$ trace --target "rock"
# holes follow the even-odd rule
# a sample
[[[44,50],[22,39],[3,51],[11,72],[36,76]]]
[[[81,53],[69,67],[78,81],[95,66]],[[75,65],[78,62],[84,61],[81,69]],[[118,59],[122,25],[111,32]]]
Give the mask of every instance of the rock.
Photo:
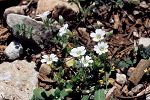
[[[150,100],[150,94],[147,94],[146,96],[146,100]]]
[[[1,11],[0,16],[1,18],[3,15],[4,10],[9,7],[18,5],[19,4],[21,0],[0,0],[0,8],[1,6],[0,13]]]
[[[76,4],[72,3],[68,3],[67,0],[39,0],[37,8],[36,14],[41,14],[47,11],[51,11],[53,12],[52,17],[53,15],[53,18],[59,17],[59,15],[61,15],[65,18],[68,19],[65,17],[71,17],[69,18],[74,17],[75,13],[79,12],[79,9]],[[50,5],[52,6],[49,6]]]
[[[140,2],[140,0],[129,0],[129,2],[135,5],[138,5]]]
[[[116,86],[116,88],[113,92],[113,94],[116,98],[117,97],[121,95],[121,92],[122,86],[118,85],[120,84],[114,83],[114,86]]]
[[[0,95],[0,100],[3,100],[2,97],[9,100],[30,100],[32,97],[33,93],[32,93],[33,91],[36,87],[38,81],[37,76],[38,78],[38,72],[36,72],[34,68],[36,67],[34,62],[30,62],[30,63],[24,60],[22,61],[16,60],[16,61],[9,63],[10,62],[5,62],[1,64],[0,65],[0,91],[1,97]]]
[[[75,59],[72,57],[67,57],[69,58],[65,58],[65,61],[66,67],[70,67],[74,65],[75,63]]]
[[[122,90],[122,91],[127,97],[128,93],[128,87],[129,86],[125,85]]]
[[[145,48],[149,46],[150,44],[150,38],[146,38],[142,37],[138,40],[138,42],[139,40],[138,45],[143,45]]]
[[[119,84],[123,84],[122,85],[126,83],[127,79],[125,74],[121,74],[117,73],[116,76],[116,80]]]
[[[134,67],[130,67],[127,72],[127,75],[129,76],[133,75],[132,74],[135,69]]]
[[[137,85],[145,73],[144,70],[150,66],[150,60],[147,60],[141,59],[137,66],[130,77],[129,78],[128,80],[134,84],[135,85]]]
[[[145,1],[142,1],[139,6],[146,9],[147,8],[149,7]]]
[[[49,75],[51,71],[51,67],[46,64],[42,64],[39,70],[39,73],[45,75],[45,76]]]
[[[138,15],[140,12],[136,10],[134,10],[133,13],[134,15]]]
[[[22,15],[14,14],[8,14],[7,18],[7,22],[8,26],[14,30],[13,35],[19,38],[20,38],[21,41],[23,41],[23,43],[29,44],[26,46],[32,46],[29,48],[35,49],[33,50],[38,52],[42,49],[40,48],[44,48],[44,44],[43,40],[48,39],[47,37],[49,37],[49,35],[52,35],[48,32],[47,32],[46,28],[43,22],[39,22],[35,20],[30,17]],[[31,28],[32,26],[32,32],[31,36],[29,36],[30,34],[28,33],[24,34],[16,32],[16,25],[24,25],[29,28],[29,27]]]
[[[138,32],[134,31],[133,34],[133,35],[135,38],[139,38],[139,36]]]
[[[106,99],[104,100],[111,100],[111,98],[113,95],[114,90],[118,87],[114,86],[110,89],[109,90],[106,95]]]
[[[23,6],[16,6],[10,7],[6,9],[5,10],[3,16],[6,18],[8,14],[10,14],[11,13],[24,15],[26,10],[29,8],[25,5],[21,5]]]
[[[145,90],[145,94],[150,94],[150,85],[148,85]]]
[[[141,91],[144,86],[143,84],[138,84],[138,85],[131,89],[131,91],[129,91],[129,95],[132,96],[137,93]]]
[[[46,83],[54,83],[57,82],[53,80],[49,78],[49,77],[42,74],[38,74],[40,75],[38,77],[39,81]]]
[[[4,54],[9,58],[7,59],[13,60],[20,57],[20,55],[24,54],[23,53],[23,49],[22,45],[18,42],[12,41],[14,42],[11,42],[8,46],[8,48],[7,46],[4,52]]]

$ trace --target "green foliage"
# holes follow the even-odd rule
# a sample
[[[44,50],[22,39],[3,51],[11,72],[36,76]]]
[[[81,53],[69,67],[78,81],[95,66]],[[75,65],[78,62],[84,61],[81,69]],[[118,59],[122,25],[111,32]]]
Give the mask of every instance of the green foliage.
[[[48,19],[48,18],[44,20],[43,20],[45,27],[49,30],[50,30],[55,20],[51,18]]]
[[[90,96],[94,94],[94,100],[105,100],[105,94],[103,89],[98,89],[102,87],[101,86],[99,82],[99,80],[103,80],[104,84],[105,86],[106,84],[106,90],[107,88],[109,75],[105,74],[107,67],[109,67],[109,63],[107,59],[107,54],[103,54],[99,56],[99,55],[94,52],[96,51],[91,50],[87,50],[90,48],[86,47],[87,51],[85,55],[88,55],[93,58],[91,59],[95,62],[91,63],[88,67],[83,67],[83,66],[80,61],[82,57],[73,57],[74,59],[74,64],[68,67],[66,63],[65,62],[65,57],[70,58],[70,54],[69,53],[73,47],[81,46],[81,42],[77,40],[80,38],[73,36],[72,32],[68,29],[67,29],[66,33],[62,35],[60,35],[57,29],[56,34],[52,34],[52,38],[50,38],[50,42],[55,45],[59,47],[60,47],[60,51],[62,55],[59,59],[60,60],[60,64],[56,64],[52,69],[50,78],[56,82],[55,87],[52,87],[53,92],[52,92],[45,96],[51,99],[49,100],[64,100],[70,94],[80,94],[80,99],[83,100],[89,100]],[[91,16],[93,8],[95,8],[95,0],[71,0],[71,1],[76,3],[79,7],[80,8],[79,17],[78,21],[86,21],[85,19],[89,16]],[[53,25],[55,20],[51,19],[48,19],[44,20],[45,27],[49,29],[50,30]],[[37,100],[43,100],[44,96],[41,96],[41,90],[38,90],[37,94],[35,91],[35,95],[40,95],[38,96],[34,96],[38,98]],[[62,16],[60,15],[58,21],[60,26],[64,26],[64,20]],[[99,71],[99,70],[103,70],[104,72],[102,75]],[[110,32],[106,35],[111,35],[112,33]],[[88,5],[86,5],[87,3],[88,1]],[[70,24],[69,22],[66,23]]]
[[[150,46],[149,46],[145,48],[142,46],[140,46],[138,50],[139,53],[142,58],[146,59],[150,59]]]
[[[89,95],[84,95],[81,100],[89,100]]]
[[[61,90],[58,88],[57,88],[54,93],[53,98],[53,100],[64,100],[64,99],[68,94],[69,93],[64,90],[66,89]]]
[[[44,90],[45,89],[36,88],[33,92],[33,96],[31,100],[44,100],[49,98],[50,99],[51,97],[51,100],[64,100],[67,95],[71,92],[72,92],[72,85],[68,84],[64,87],[66,88],[61,89],[57,87],[56,89],[52,89],[50,93],[49,91],[49,93]]]
[[[131,60],[131,59],[132,58],[128,57],[126,58],[121,61],[119,61],[119,63],[117,65],[118,67],[122,67],[127,68],[132,66],[138,61],[135,59]]]
[[[64,19],[60,14],[59,16],[59,24],[62,25],[64,24]]]
[[[105,90],[104,89],[100,89],[96,91],[95,90],[94,96],[94,100],[105,100]]]
[[[67,34],[66,34],[61,37],[57,36],[59,37],[57,38],[60,44],[62,45],[63,49],[67,46],[69,38],[70,38],[72,33],[70,32],[72,31],[68,30]]]
[[[31,100],[45,100],[46,97],[48,97],[48,93],[43,89],[38,88],[34,89],[33,94],[33,96]]]
[[[80,16],[79,17],[80,20],[85,20],[87,17],[91,15],[91,12],[94,7],[95,9],[95,4],[93,0],[69,0],[69,2],[75,3],[78,7],[80,12],[79,13]]]
[[[121,8],[124,6],[124,1],[122,0],[117,0],[116,4],[117,3]]]
[[[15,28],[16,35],[26,37],[29,39],[32,38],[32,33],[33,27],[29,25],[21,24],[17,24]]]

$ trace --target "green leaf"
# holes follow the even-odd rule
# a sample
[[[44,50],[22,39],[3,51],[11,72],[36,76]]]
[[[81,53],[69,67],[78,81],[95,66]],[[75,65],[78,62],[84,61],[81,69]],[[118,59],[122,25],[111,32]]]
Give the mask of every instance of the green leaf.
[[[67,93],[64,88],[60,93],[60,98],[63,99],[68,95],[68,91]]]
[[[89,95],[84,95],[81,100],[89,100]]]
[[[57,88],[54,93],[55,97],[59,97],[61,92],[59,88]]]
[[[64,20],[63,16],[59,15],[59,24],[62,25],[64,24]]]
[[[31,100],[45,100],[46,97],[48,97],[48,93],[44,90],[39,88],[35,88],[37,89],[34,89],[33,94],[33,96]]]
[[[95,90],[94,96],[94,100],[105,100],[105,93],[104,89],[100,89],[96,91]]]
[[[118,67],[124,68],[128,68],[129,66],[125,61],[121,61],[118,63]]]
[[[124,5],[124,4],[123,0],[117,0],[117,4],[120,5],[121,9]]]
[[[125,62],[131,66],[133,66],[134,62],[133,64],[133,60],[132,62],[130,57],[129,57],[125,59]]]

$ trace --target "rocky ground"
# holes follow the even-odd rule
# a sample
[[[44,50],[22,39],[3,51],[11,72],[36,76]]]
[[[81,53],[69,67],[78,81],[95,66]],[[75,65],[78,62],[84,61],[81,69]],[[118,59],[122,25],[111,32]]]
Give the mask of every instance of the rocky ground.
[[[12,0],[0,0],[0,56],[0,100],[79,100],[150,100],[150,22],[150,1],[148,0],[92,0]],[[76,53],[77,49],[81,52]],[[98,37],[94,35],[98,33]],[[103,44],[101,47],[97,46]]]

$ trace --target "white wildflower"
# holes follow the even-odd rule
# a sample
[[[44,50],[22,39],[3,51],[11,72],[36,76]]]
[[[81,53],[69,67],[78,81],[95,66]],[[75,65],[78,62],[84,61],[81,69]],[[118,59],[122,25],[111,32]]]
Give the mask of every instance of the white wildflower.
[[[106,34],[105,31],[104,31],[101,29],[97,29],[96,28],[95,33],[91,33],[90,36],[92,37],[93,41],[98,42],[102,40],[103,38],[104,40],[104,35]]]
[[[35,16],[38,18],[42,18],[42,20],[46,20],[48,15],[50,15],[51,12],[49,11],[47,11],[43,13]]]
[[[68,28],[68,24],[64,24],[63,27],[60,28],[58,35],[61,36],[63,36],[66,32],[67,34],[68,29],[66,28]]]
[[[108,52],[108,44],[103,42],[99,42],[98,44],[94,46],[94,51],[96,51],[96,53],[100,55],[104,53]]]
[[[58,57],[54,54],[50,54],[52,55],[43,55],[42,58],[44,58],[40,61],[43,63],[45,63],[49,65],[53,63],[51,62],[57,62],[58,61]]]
[[[72,55],[74,57],[79,57],[85,54],[86,52],[85,47],[84,46],[80,46],[82,47],[73,48],[70,53],[70,55]]]
[[[83,57],[85,56],[83,56],[80,61],[81,64],[85,67],[89,66],[90,63],[93,63],[93,61],[91,57],[87,56]]]

